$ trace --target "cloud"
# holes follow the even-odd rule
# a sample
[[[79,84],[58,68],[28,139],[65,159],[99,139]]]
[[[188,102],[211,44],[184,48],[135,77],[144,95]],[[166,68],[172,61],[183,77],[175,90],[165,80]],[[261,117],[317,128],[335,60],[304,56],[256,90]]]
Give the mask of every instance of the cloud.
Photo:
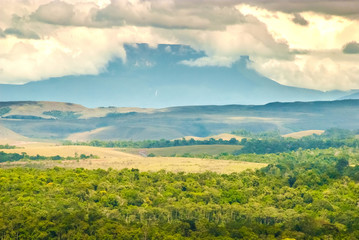
[[[67,2],[56,0],[40,6],[30,15],[30,19],[37,22],[55,25],[66,26],[78,26],[98,28],[99,27],[108,27],[103,24],[95,21],[96,14],[103,9],[99,6],[103,6],[100,1],[97,5],[95,2],[81,2],[71,1]]]
[[[2,83],[6,83],[21,84],[32,81],[36,81],[53,77],[58,77],[70,75],[96,75],[105,70],[109,61],[114,58],[120,58],[126,61],[126,53],[123,45],[129,41],[159,43],[165,41],[162,39],[157,39],[151,36],[150,29],[145,28],[129,27],[123,27],[120,29],[100,29],[76,27],[61,27],[51,34],[53,35],[40,40],[26,39],[20,40],[13,36],[0,39],[0,65],[3,69],[0,73],[0,78]],[[21,71],[18,70],[21,65]]]
[[[260,7],[272,11],[279,11],[289,13],[311,12],[315,12],[330,15],[343,16],[351,18],[358,18],[359,9],[359,5],[357,0],[315,0],[317,1],[309,0],[273,0],[269,1],[257,0],[246,0],[240,2],[249,4],[253,6]]]
[[[2,69],[0,77],[2,83],[22,83],[60,76],[87,74],[96,74],[106,70],[107,63],[113,58],[118,57],[126,61],[124,44],[147,43],[153,48],[160,44],[174,44],[187,45],[197,51],[204,52],[206,56],[198,59],[188,59],[180,63],[193,67],[214,66],[229,66],[243,55],[249,56],[252,61],[250,66],[262,74],[284,84],[319,89],[330,89],[352,87],[358,88],[357,71],[358,54],[353,54],[359,41],[358,20],[359,6],[356,0],[275,0],[271,1],[255,0],[201,0],[195,1],[177,0],[36,0],[3,1],[0,10],[0,32],[0,65]],[[19,65],[23,67],[22,71],[17,71]],[[143,65],[151,65],[145,63],[139,62]]]
[[[294,15],[293,22],[300,25],[305,26],[306,26],[310,23],[298,13],[294,13]]]
[[[83,74],[97,74],[104,70],[108,61],[115,57],[120,57],[126,62],[126,55],[123,49],[123,44],[143,42],[155,47],[158,43],[179,44],[190,45],[193,49],[206,51],[207,58],[190,61],[186,63],[193,66],[216,65],[227,65],[244,55],[261,55],[269,57],[291,58],[287,44],[277,43],[268,32],[265,25],[250,16],[245,18],[230,1],[223,5],[219,5],[215,2],[204,1],[201,9],[192,2],[174,1],[113,1],[108,5],[99,6],[93,2],[59,1],[49,1],[45,3],[32,10],[28,10],[25,15],[20,15],[22,19],[29,19],[23,27],[35,29],[40,32],[43,39],[36,44],[32,41],[23,42],[27,47],[15,47],[23,50],[24,54],[20,55],[21,50],[11,51],[12,47],[19,43],[19,39],[13,38],[4,40],[10,48],[5,52],[5,56],[11,55],[20,64],[29,66],[28,71],[14,72],[9,58],[2,59],[4,65],[8,64],[0,75],[3,82],[21,83],[59,76]],[[20,34],[14,35],[14,37],[21,38]],[[32,47],[33,51],[29,54],[28,50]],[[127,23],[121,23],[123,18]],[[37,69],[47,69],[41,72]]]
[[[73,5],[57,0],[47,4],[41,5],[35,12],[32,16],[36,20],[51,24],[68,25],[70,24],[72,19],[74,16],[74,9]]]
[[[290,86],[301,87],[320,90],[343,90],[358,89],[359,85],[357,78],[359,71],[359,67],[357,63],[359,60],[359,55],[346,56],[339,51],[330,53],[322,52],[313,53],[310,55],[304,55],[298,56],[292,61],[273,59],[254,58],[250,63],[250,67],[270,78],[273,79],[282,84]]]
[[[134,64],[134,67],[141,68],[150,68],[154,66],[155,66],[156,63],[154,62],[149,61],[145,59],[138,59],[140,60],[136,60]]]
[[[0,27],[0,38],[5,38],[6,36],[2,29]]]
[[[348,54],[359,54],[359,43],[354,41],[347,43],[343,48],[343,53]]]
[[[214,56],[216,57],[204,57],[193,60],[194,59],[188,60],[184,60],[179,63],[183,63],[182,64],[194,67],[213,66],[230,67],[233,62],[233,59],[225,57],[220,57]]]
[[[305,12],[301,13],[301,16],[306,19],[310,19],[310,26],[304,27],[293,22],[293,15],[287,13],[270,11],[266,9],[251,6],[245,4],[237,5],[238,10],[247,16],[252,15],[265,25],[269,32],[278,41],[282,40],[287,43],[291,49],[302,50],[328,50],[341,49],[344,44],[348,42],[348,38],[355,39],[359,38],[359,31],[357,31],[359,21],[352,20],[337,16],[328,17],[327,15],[311,12]],[[301,37],[303,36],[311,36],[309,37]]]
[[[216,62],[220,66],[228,66],[230,65],[244,55],[253,56],[264,56],[269,58],[290,59],[293,57],[287,44],[280,42],[276,42],[268,31],[264,24],[254,21],[250,23],[228,26],[225,31],[209,31],[179,30],[171,31],[170,35],[166,30],[158,29],[153,31],[161,36],[169,36],[177,43],[188,45],[198,51],[204,51],[207,55],[207,57],[193,60],[184,61],[183,63],[192,66],[214,66]]]
[[[293,22],[293,15],[288,13],[274,11],[249,5],[242,4],[237,6],[240,11],[245,15],[252,15],[265,25],[269,32],[277,41],[281,40],[287,43],[294,56],[294,59],[280,59],[276,57],[267,57],[259,55],[251,55],[251,67],[265,76],[285,85],[323,90],[341,89],[346,90],[359,87],[359,82],[356,75],[359,71],[359,68],[356,63],[359,59],[354,56],[350,56],[343,54],[343,45],[348,43],[348,39],[359,39],[358,27],[359,21],[337,16],[333,16],[329,17],[320,13],[310,12],[304,12],[300,15],[305,19],[310,19],[310,24],[304,27]],[[311,36],[309,37],[298,37],[300,36]]]
[[[213,29],[224,29],[228,25],[244,22],[245,18],[236,10],[233,4],[220,4],[208,2],[200,2],[201,7],[198,7],[198,3],[193,3],[189,1],[169,0],[160,0],[156,1],[142,0],[112,0],[109,4],[105,5],[101,8],[98,4],[88,2],[86,3],[81,2],[76,4],[56,0],[40,6],[32,15],[33,20],[50,24],[68,26],[80,26],[104,28],[118,26],[130,25],[141,26],[147,26],[163,28]]]
[[[29,30],[20,29],[16,28],[7,28],[3,33],[6,35],[13,35],[17,37],[17,38],[24,39],[40,39],[39,35],[33,31]]]
[[[108,26],[114,26],[118,25],[131,24],[143,26],[150,26],[164,28],[178,28],[201,29],[223,29],[228,25],[237,24],[245,21],[244,17],[235,9],[233,5],[228,5],[220,6],[216,4],[201,2],[199,8],[197,2],[193,3],[189,1],[168,1],[164,0],[154,1],[134,1],[114,0],[107,7],[97,12],[96,17],[96,21],[100,22]]]

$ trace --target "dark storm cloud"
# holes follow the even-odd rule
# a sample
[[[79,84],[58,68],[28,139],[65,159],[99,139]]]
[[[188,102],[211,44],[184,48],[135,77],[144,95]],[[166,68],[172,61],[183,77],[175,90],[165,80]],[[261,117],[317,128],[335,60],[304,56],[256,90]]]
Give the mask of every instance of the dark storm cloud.
[[[299,12],[310,11],[322,13],[332,15],[346,16],[348,17],[357,18],[359,14],[359,4],[358,0],[315,0],[317,1],[309,0],[275,0],[271,1],[265,0],[245,0],[246,3],[255,6],[259,6],[268,9],[268,10],[281,11],[289,13],[295,13]]]
[[[33,31],[29,30],[25,30],[16,28],[8,28],[4,30],[3,34],[8,35],[12,35],[18,37],[16,38],[29,39],[40,39],[39,35]],[[1,31],[0,33],[0,38],[1,36]]]
[[[294,18],[292,19],[294,23],[299,24],[297,25],[307,26],[309,23],[306,19],[299,14],[297,13],[295,13],[294,16]]]
[[[352,42],[350,42],[346,44],[343,48],[343,53],[348,54],[359,54],[359,43],[354,41]]]

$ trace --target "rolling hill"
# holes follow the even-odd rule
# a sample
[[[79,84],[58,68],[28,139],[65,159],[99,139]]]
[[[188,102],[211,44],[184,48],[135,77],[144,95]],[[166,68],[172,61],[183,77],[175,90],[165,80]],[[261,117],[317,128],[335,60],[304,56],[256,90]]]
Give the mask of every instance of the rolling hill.
[[[242,129],[258,132],[272,130],[279,130],[281,134],[288,134],[294,132],[316,129],[323,130],[334,127],[350,129],[359,129],[359,100],[343,100],[341,101],[280,103],[278,102],[264,105],[186,106],[157,109],[142,109],[109,107],[105,108],[87,108],[78,104],[50,102],[0,102],[0,124],[2,136],[11,131],[12,135],[17,134],[28,138],[45,139],[67,139],[84,141],[93,139],[106,140],[116,140],[173,139],[189,136],[200,137],[207,137]]]

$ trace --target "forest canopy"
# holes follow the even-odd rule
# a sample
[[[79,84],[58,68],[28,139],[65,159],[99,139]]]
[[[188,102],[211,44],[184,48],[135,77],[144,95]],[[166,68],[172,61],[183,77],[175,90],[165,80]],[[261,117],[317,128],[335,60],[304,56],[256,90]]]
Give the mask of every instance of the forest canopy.
[[[186,239],[283,239],[287,238],[302,239],[357,239],[359,235],[359,213],[358,209],[359,189],[359,166],[350,166],[352,158],[344,152],[336,155],[320,153],[324,150],[301,150],[296,152],[278,155],[275,161],[261,170],[227,174],[219,174],[210,172],[200,173],[141,172],[136,169],[108,170],[64,169],[60,168],[46,169],[20,168],[0,169],[0,236],[4,239]]]

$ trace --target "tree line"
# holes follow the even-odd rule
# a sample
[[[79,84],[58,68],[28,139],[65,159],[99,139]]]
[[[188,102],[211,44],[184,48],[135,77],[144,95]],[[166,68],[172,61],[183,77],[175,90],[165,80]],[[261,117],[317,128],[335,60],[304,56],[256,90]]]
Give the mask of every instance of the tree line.
[[[86,142],[74,142],[67,140],[63,142],[63,145],[80,145],[100,147],[117,148],[158,148],[171,147],[181,146],[204,145],[214,145],[218,144],[225,145],[238,145],[241,143],[235,137],[229,140],[217,139],[211,138],[207,140],[196,140],[192,138],[188,139],[182,138],[183,139],[169,140],[162,139],[160,140],[155,140],[133,141],[109,141],[93,140]]]
[[[4,145],[0,145],[0,149],[15,149],[16,147],[17,146],[8,145],[10,144],[6,144]]]
[[[207,140],[184,139],[168,140],[163,139],[159,140],[129,141],[106,141],[94,140],[86,142],[74,142],[66,140],[62,143],[65,145],[82,145],[99,147],[118,148],[160,148],[182,146],[205,145],[242,145],[243,148],[233,153],[228,153],[235,155],[250,153],[263,154],[295,151],[299,149],[320,149],[337,148],[345,146],[357,148],[359,147],[359,139],[355,138],[357,130],[352,131],[350,130],[333,128],[327,130],[321,135],[316,135],[308,136],[298,139],[281,137],[278,131],[257,133],[253,133],[243,130],[234,131],[231,133],[240,134],[247,137],[241,139],[240,141],[235,138],[231,138],[230,140],[217,139],[211,138]]]
[[[265,139],[261,140],[257,139],[252,139],[246,140],[241,142],[244,147],[236,151],[232,154],[237,155],[245,153],[253,153],[260,154],[275,153],[295,151],[299,149],[320,149],[337,148],[345,146],[349,147],[358,148],[359,146],[359,139],[346,139],[330,138],[326,138],[314,136],[309,136],[298,139],[288,138]]]
[[[7,162],[25,161],[28,160],[77,160],[82,159],[97,158],[99,157],[91,154],[89,155],[83,154],[78,155],[80,156],[68,157],[63,157],[59,155],[51,156],[42,156],[38,154],[34,156],[31,156],[24,152],[20,154],[16,153],[6,153],[2,151],[0,151],[0,163]]]

